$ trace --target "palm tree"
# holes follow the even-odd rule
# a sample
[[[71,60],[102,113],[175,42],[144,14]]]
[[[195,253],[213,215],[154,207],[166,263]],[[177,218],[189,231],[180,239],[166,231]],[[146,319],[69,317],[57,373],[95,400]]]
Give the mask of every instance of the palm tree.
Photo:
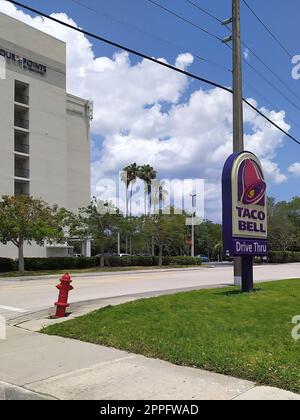
[[[161,182],[160,180],[155,180],[152,184],[153,191],[152,192],[153,201],[154,207],[154,211],[156,214],[156,206],[158,205],[160,212],[163,208],[163,206],[169,194],[168,189],[167,191],[165,182]]]
[[[136,181],[139,172],[139,168],[136,163],[127,166],[123,168],[123,173],[122,171],[121,178],[122,182],[124,182],[126,186],[126,217],[128,217],[128,214],[132,215],[132,189],[133,185]],[[129,187],[131,187],[130,194],[130,200],[128,199],[128,195]],[[130,214],[128,208],[129,206],[129,200],[130,202]]]
[[[152,202],[152,196],[151,198],[152,192],[152,181],[156,179],[157,175],[157,173],[152,166],[148,165],[144,165],[139,167],[138,173],[138,177],[145,182],[146,186],[146,191],[145,191],[148,198],[148,213],[150,216],[151,212]]]

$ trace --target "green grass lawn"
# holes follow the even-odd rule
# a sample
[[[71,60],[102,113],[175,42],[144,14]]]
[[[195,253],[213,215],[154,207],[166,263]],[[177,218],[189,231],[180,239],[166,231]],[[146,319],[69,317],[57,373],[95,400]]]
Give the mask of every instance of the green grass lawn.
[[[63,336],[126,350],[147,356],[162,359],[176,364],[195,367],[254,381],[260,384],[273,386],[300,393],[300,343],[293,340],[291,334],[293,317],[300,314],[300,279],[261,284],[255,293],[242,295],[234,288],[205,290],[141,300],[117,306],[104,308],[82,317],[43,329],[44,333]]]
[[[64,274],[68,272],[72,274],[97,273],[113,272],[130,271],[149,270],[160,269],[188,268],[196,268],[198,269],[202,267],[193,265],[189,266],[177,265],[173,265],[171,266],[161,266],[163,267],[155,266],[141,266],[119,267],[92,268],[88,269],[73,269],[55,270],[33,271],[27,271],[23,273],[17,272],[16,271],[12,272],[0,273],[0,278],[21,277],[45,276],[48,275],[60,275]]]

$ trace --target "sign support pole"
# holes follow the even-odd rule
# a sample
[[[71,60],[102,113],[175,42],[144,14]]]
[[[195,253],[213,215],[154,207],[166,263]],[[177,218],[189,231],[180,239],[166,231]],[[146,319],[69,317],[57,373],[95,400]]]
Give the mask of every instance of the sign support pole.
[[[242,255],[241,260],[242,286],[242,292],[244,293],[248,293],[252,292],[254,288],[253,273],[253,257],[251,256],[243,256]]]

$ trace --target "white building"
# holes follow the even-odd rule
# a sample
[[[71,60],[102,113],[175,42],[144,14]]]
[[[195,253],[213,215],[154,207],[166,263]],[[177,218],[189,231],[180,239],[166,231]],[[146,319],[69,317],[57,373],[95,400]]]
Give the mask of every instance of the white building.
[[[90,121],[92,117],[92,107],[89,101],[67,94],[66,89],[66,44],[0,12],[0,175],[0,195],[28,194],[32,196],[41,198],[47,202],[74,211],[90,203]],[[40,257],[63,255],[68,255],[68,247],[51,247],[25,246],[25,256]],[[17,249],[12,245],[0,245],[0,257],[17,257]]]

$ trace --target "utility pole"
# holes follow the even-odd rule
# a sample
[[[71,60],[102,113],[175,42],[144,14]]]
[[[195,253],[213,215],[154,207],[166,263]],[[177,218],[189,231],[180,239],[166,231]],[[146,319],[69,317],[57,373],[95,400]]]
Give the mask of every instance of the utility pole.
[[[233,152],[240,152],[244,151],[244,140],[243,117],[243,93],[242,70],[242,62],[241,39],[240,9],[240,0],[233,0],[232,5],[233,12],[232,25],[233,59]]]
[[[232,0],[232,18],[225,21],[222,23],[225,25],[232,23],[232,36],[224,40],[224,44],[232,41],[233,47],[233,152],[244,152],[244,140],[243,117],[243,90],[242,67],[241,33],[240,4],[240,0]],[[241,257],[236,257],[234,260],[234,279],[235,285],[240,286],[242,283],[242,264]]]
[[[191,218],[192,224],[192,238],[191,253],[191,257],[195,258],[195,232],[194,215],[195,206],[194,204],[194,200],[197,196],[197,194],[190,194],[190,195],[192,198],[192,220]]]
[[[244,139],[243,116],[243,99],[242,64],[241,37],[240,7],[240,6],[240,0],[232,0],[232,15],[233,53],[233,152],[240,152],[244,151]],[[235,285],[240,286],[242,283],[242,261],[241,257],[234,258],[234,279]]]
[[[121,253],[121,239],[120,230],[118,230],[117,234],[118,240],[118,242],[117,249],[118,247],[117,252],[119,256]]]

